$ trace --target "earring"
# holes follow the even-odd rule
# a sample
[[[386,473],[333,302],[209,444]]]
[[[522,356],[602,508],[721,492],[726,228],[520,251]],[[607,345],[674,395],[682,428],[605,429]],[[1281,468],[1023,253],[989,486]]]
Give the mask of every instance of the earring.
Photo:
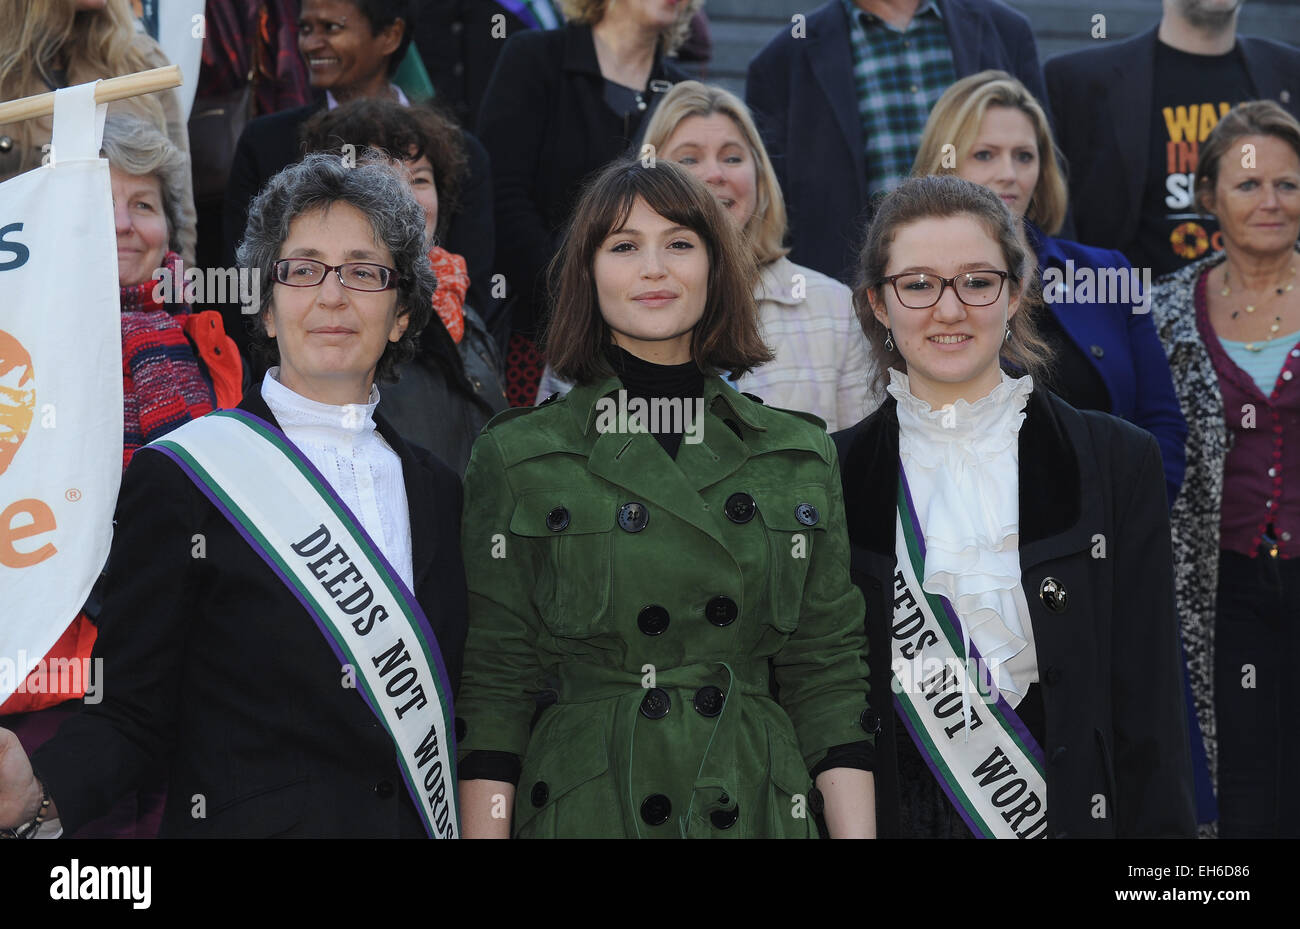
[[[892,329],[887,329],[887,335],[884,341],[884,347],[886,351],[891,353],[895,351],[895,344],[892,338]]]
[[[1010,343],[1012,336],[1012,332],[1009,326],[1006,329],[1004,337],[1004,343]]]

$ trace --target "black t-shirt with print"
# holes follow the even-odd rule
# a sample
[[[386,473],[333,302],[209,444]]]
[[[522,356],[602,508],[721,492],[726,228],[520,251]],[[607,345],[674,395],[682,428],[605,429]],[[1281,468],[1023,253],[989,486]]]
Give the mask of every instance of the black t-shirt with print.
[[[1156,45],[1148,167],[1137,238],[1128,255],[1134,267],[1152,267],[1153,277],[1175,271],[1221,247],[1217,221],[1201,216],[1194,202],[1193,189],[1199,148],[1222,116],[1236,104],[1256,98],[1238,46],[1227,54],[1214,56],[1185,53],[1158,41]]]

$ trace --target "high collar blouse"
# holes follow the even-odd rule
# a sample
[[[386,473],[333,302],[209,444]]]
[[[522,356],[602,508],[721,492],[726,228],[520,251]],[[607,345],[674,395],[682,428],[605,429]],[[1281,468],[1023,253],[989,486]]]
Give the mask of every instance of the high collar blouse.
[[[1003,372],[1001,382],[987,395],[973,403],[962,400],[937,411],[911,393],[908,376],[890,368],[888,391],[897,401],[900,457],[925,539],[926,551],[922,589],[948,599],[959,619],[967,654],[973,644],[994,676],[994,680],[1011,706],[1017,706],[1038,673],[1029,611],[1021,583],[1019,556],[1019,494],[1018,437],[1033,384],[1032,377],[1011,378]]]
[[[286,436],[298,447],[340,497],[409,588],[414,589],[410,516],[401,460],[376,429],[374,413],[379,401],[379,390],[372,386],[368,404],[331,405],[305,398],[280,383],[278,366],[266,373],[260,393]]]

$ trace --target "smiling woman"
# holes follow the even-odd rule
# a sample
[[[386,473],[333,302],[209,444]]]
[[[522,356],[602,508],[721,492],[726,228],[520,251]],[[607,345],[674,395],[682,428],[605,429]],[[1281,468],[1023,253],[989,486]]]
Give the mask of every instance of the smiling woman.
[[[471,630],[467,642],[460,783],[466,835],[538,837],[815,837],[819,790],[831,836],[866,836],[872,829],[871,743],[875,718],[867,706],[862,604],[848,578],[836,465],[828,437],[815,417],[772,409],[724,384],[719,373],[743,371],[769,357],[755,326],[753,259],[717,200],[683,168],[664,160],[652,168],[620,161],[601,172],[584,193],[558,256],[556,308],[546,344],[559,374],[577,383],[562,400],[500,414],[480,435],[467,472],[463,543],[471,595]],[[677,415],[614,415],[640,406]],[[535,726],[538,689],[553,692]],[[512,818],[501,807],[517,795]]]
[[[137,453],[124,476],[95,654],[115,686],[67,722],[29,761],[10,733],[0,729],[0,826],[40,833],[55,816],[69,832],[100,813],[138,780],[151,758],[163,759],[170,774],[162,835],[195,837],[346,836],[452,836],[459,833],[450,774],[418,750],[424,737],[454,746],[451,712],[465,627],[465,582],[458,546],[460,490],[456,475],[429,453],[411,447],[382,419],[376,382],[412,353],[414,338],[431,316],[432,273],[424,252],[425,213],[387,165],[362,163],[348,169],[334,156],[314,155],[276,175],[254,202],[240,255],[261,277],[263,337],[279,362],[235,409],[196,419]],[[401,784],[433,785],[410,794]]]
[[[1172,559],[1158,448],[1153,437],[1110,415],[1076,410],[1036,383],[1048,353],[1036,335],[1034,271],[1019,223],[994,193],[960,177],[930,176],[909,179],[881,202],[865,237],[855,297],[858,313],[887,370],[889,399],[872,417],[834,436],[841,464],[853,577],[867,598],[867,636],[873,658],[871,688],[897,697],[877,743],[878,827],[882,835],[912,837],[1113,837],[1191,834],[1194,820],[1173,593]]]

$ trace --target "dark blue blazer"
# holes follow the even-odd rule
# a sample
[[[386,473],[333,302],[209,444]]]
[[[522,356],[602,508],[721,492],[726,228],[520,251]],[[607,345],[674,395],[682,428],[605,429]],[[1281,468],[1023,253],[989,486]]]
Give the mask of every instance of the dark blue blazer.
[[[1171,507],[1184,477],[1187,427],[1175,391],[1167,359],[1148,311],[1134,312],[1134,303],[1075,302],[1070,291],[1053,297],[1044,286],[1044,304],[1097,371],[1111,396],[1111,412],[1150,432],[1159,444]],[[1027,236],[1039,259],[1040,280],[1046,281],[1048,268],[1057,268],[1063,278],[1068,280],[1066,261],[1072,261],[1075,277],[1080,269],[1120,268],[1127,274],[1132,266],[1121,252],[1082,245],[1072,241],[1045,236],[1031,223],[1026,223]]]
[[[787,28],[770,41],[749,64],[745,99],[754,113],[785,198],[793,246],[791,260],[850,283],[857,249],[869,213],[864,147],[856,94],[848,19],[841,0],[830,0],[806,17],[806,36],[796,39]],[[995,0],[937,0],[949,39],[957,79],[988,69],[1002,69],[1018,77],[1046,108],[1047,95],[1033,34],[1026,16]]]

